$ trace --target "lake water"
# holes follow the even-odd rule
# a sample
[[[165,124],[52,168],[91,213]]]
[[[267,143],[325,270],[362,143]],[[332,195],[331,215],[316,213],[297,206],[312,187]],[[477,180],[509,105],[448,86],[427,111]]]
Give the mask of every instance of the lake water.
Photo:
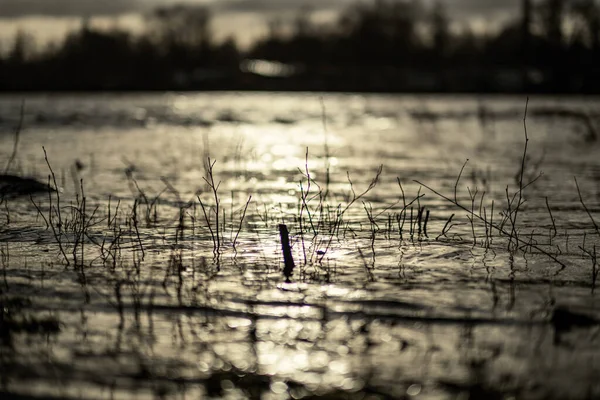
[[[4,398],[185,398],[357,398],[487,399],[596,398],[600,396],[600,304],[594,292],[600,216],[599,98],[512,97],[279,93],[0,95],[0,164],[5,172],[47,183],[51,167],[59,193],[15,196],[4,185],[0,216],[1,261],[0,292],[0,395]],[[286,283],[279,224],[287,226],[295,268]],[[15,154],[13,148],[23,99],[24,114]],[[211,164],[217,200],[209,187]]]

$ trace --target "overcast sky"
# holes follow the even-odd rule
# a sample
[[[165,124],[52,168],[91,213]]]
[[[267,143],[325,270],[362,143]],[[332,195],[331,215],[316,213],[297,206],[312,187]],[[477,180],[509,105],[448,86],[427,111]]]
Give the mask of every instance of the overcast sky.
[[[110,15],[146,11],[160,5],[187,3],[212,5],[219,9],[234,12],[248,12],[294,10],[306,3],[316,9],[325,9],[340,8],[356,2],[356,0],[0,0],[0,15],[5,17],[40,16],[69,16]],[[515,10],[519,4],[519,0],[444,0],[453,14],[493,14],[500,11]],[[424,0],[425,3],[431,0]]]
[[[354,4],[358,0],[0,0],[0,39],[8,40],[18,28],[29,31],[39,38],[48,40],[61,37],[67,31],[78,25],[78,21],[83,17],[94,17],[101,21],[133,27],[141,22],[139,16],[158,6],[186,3],[210,5],[214,10],[215,15],[213,27],[218,38],[233,35],[244,44],[263,32],[265,20],[277,13],[292,13],[307,5],[311,7],[321,19],[333,18],[337,12],[350,4]],[[445,2],[450,15],[456,19],[468,20],[491,21],[517,13],[520,0],[439,0]],[[434,0],[421,0],[426,3]]]

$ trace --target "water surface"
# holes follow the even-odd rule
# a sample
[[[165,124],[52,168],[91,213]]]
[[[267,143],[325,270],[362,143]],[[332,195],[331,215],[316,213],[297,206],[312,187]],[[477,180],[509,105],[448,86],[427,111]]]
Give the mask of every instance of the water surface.
[[[0,214],[3,320],[5,327],[0,347],[1,393],[56,398],[307,398],[326,395],[336,398],[591,398],[600,396],[598,350],[600,309],[594,292],[595,249],[599,236],[590,217],[598,219],[600,168],[595,132],[600,102],[593,98],[531,98],[527,107],[524,97],[420,96],[289,93],[245,93],[173,94],[6,95],[0,96],[1,166],[10,162],[23,97],[25,109],[16,155],[7,172],[48,182],[51,165],[59,195],[4,196]],[[287,225],[296,265],[290,282],[286,282],[277,225]],[[508,207],[514,210],[520,197],[522,204],[503,227],[504,235],[469,217],[469,209],[498,227]],[[218,230],[215,198],[207,182],[211,163],[219,204]],[[382,166],[377,184],[362,197]],[[510,245],[512,235],[519,237],[517,246]]]

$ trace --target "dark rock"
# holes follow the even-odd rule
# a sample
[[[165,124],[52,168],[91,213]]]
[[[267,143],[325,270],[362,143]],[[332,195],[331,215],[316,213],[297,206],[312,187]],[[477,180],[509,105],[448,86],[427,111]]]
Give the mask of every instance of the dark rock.
[[[0,174],[0,197],[5,197],[20,196],[51,191],[55,191],[56,190],[45,183],[40,182],[33,178],[21,177],[8,174]]]

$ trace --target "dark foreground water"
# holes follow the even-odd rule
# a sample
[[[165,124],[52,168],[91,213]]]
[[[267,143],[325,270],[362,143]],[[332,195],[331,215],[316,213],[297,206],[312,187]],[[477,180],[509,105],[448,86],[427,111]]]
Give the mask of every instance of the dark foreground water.
[[[17,196],[14,182],[4,175],[0,183],[0,398],[118,399],[125,398],[225,398],[304,399],[317,397],[363,399],[404,398],[441,399],[584,399],[600,397],[600,305],[595,293],[600,215],[599,100],[587,98],[531,98],[527,109],[527,149],[523,124],[525,97],[409,96],[273,93],[212,93],[208,94],[3,95],[0,99],[0,164],[4,174],[32,177],[59,189],[58,193]],[[279,224],[288,227],[295,269],[284,268]],[[22,98],[26,97],[22,128],[14,147]]]

